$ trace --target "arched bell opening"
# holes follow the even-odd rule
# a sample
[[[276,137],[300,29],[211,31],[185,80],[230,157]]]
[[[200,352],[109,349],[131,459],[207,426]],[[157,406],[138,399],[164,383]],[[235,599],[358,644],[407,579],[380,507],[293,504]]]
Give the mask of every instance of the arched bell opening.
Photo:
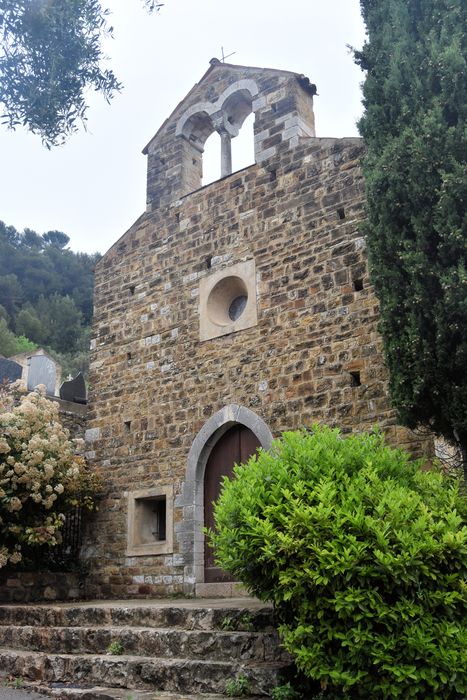
[[[230,125],[232,136],[237,136],[246,119],[252,112],[252,97],[250,93],[247,89],[240,89],[227,97],[221,108],[224,115],[225,122]]]
[[[230,175],[234,169],[240,169],[255,162],[254,129],[254,101],[259,93],[255,81],[244,79],[230,85],[215,102],[200,102],[189,108],[181,117],[176,126],[175,135],[182,138],[179,146],[181,154],[181,194],[187,194],[220,178]],[[238,140],[232,153],[232,139]]]
[[[243,122],[240,130],[238,136],[232,139],[232,171],[235,172],[254,164],[255,162],[254,135],[255,115],[252,111]]]
[[[204,150],[202,156],[202,186],[205,186],[220,179],[221,175],[221,136],[217,131],[213,131],[207,139],[204,146]]]
[[[192,114],[185,120],[179,134],[183,137],[184,143],[184,150],[182,166],[184,187],[185,194],[200,188],[203,184],[207,184],[203,181],[204,161],[204,152],[206,142],[210,141],[210,137],[217,136],[211,117],[206,111],[201,111]]]
[[[227,96],[221,108],[223,127],[221,133],[222,150],[221,157],[221,175],[225,176],[254,163],[254,117],[252,95],[248,89],[240,89]]]

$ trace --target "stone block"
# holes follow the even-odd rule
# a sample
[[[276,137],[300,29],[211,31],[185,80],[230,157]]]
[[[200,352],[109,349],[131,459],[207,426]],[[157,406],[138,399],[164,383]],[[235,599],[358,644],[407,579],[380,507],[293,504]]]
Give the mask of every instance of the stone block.
[[[85,441],[88,442],[92,442],[96,441],[100,439],[100,428],[90,428],[85,431]]]

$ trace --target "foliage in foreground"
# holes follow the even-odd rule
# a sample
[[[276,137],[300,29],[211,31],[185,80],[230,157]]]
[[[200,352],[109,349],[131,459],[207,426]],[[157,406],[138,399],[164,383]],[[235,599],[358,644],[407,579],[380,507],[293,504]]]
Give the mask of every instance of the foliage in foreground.
[[[244,466],[236,466],[234,481],[225,480],[215,511],[217,532],[209,534],[220,566],[229,571],[260,599],[274,602],[279,617],[281,637],[300,670],[320,684],[327,697],[374,698],[461,698],[467,691],[467,660],[466,611],[467,529],[465,525],[465,501],[459,496],[457,483],[433,471],[425,472],[405,453],[385,446],[381,436],[366,434],[344,438],[336,431],[317,427],[311,432],[286,433],[269,452],[261,452]]]
[[[365,181],[367,222],[365,233],[368,244],[371,277],[380,303],[381,324],[386,360],[390,375],[390,393],[400,423],[412,428],[422,424],[462,449],[467,478],[467,244],[467,219],[465,213],[467,197],[467,134],[465,126],[467,121],[467,3],[463,0],[429,0],[409,2],[405,0],[361,0],[362,13],[369,37],[362,50],[355,52],[356,61],[367,74],[363,88],[365,112],[358,126],[368,151],[363,166]]]
[[[69,438],[68,432],[60,424],[57,404],[47,399],[37,391],[23,396],[18,406],[13,406],[13,394],[2,389],[0,397],[0,568],[8,564],[16,564],[21,561],[24,549],[46,546],[51,548],[61,542],[60,530],[64,522],[66,512],[76,505],[81,505],[91,510],[94,506],[94,498],[100,487],[99,477],[87,469],[83,458],[76,454],[76,446]]]

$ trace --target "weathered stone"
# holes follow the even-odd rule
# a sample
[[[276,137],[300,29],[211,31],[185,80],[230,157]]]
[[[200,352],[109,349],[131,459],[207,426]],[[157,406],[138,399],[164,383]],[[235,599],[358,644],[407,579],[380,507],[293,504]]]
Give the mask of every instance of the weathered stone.
[[[207,700],[215,693],[224,693],[226,680],[241,673],[249,677],[251,694],[263,696],[277,683],[278,673],[290,664],[290,659],[280,647],[276,633],[271,630],[272,610],[260,607],[252,600],[246,606],[212,607],[219,603],[211,601],[211,607],[200,607],[189,601],[183,601],[177,608],[165,603],[144,606],[95,604],[40,606],[0,606],[0,672],[19,677],[26,681],[40,681],[43,691],[58,685],[71,686],[82,691],[93,686],[107,686],[107,697],[120,697],[114,689],[145,690],[155,693],[172,693],[174,698],[190,700]],[[121,655],[111,655],[107,652],[112,644],[123,651]]]
[[[100,338],[91,354],[91,405],[88,437],[92,438],[93,463],[105,467],[107,493],[85,547],[90,570],[87,584],[89,595],[153,596],[177,593],[200,593],[204,584],[203,486],[204,470],[210,450],[228,426],[238,422],[253,431],[264,449],[283,431],[324,423],[341,427],[344,433],[369,429],[378,423],[393,443],[407,445],[415,454],[430,448],[428,439],[399,429],[388,399],[388,379],[377,329],[379,308],[366,271],[366,254],[359,229],[364,213],[363,181],[359,163],[364,148],[360,139],[314,138],[312,96],[296,74],[223,65],[215,65],[180,104],[148,146],[148,209],[96,266],[94,338]],[[204,140],[231,108],[235,129],[250,109],[255,109],[256,164],[198,190]],[[136,556],[128,545],[130,492],[167,486],[172,484],[174,537],[172,550],[154,556]],[[209,281],[242,275],[244,264],[256,274],[232,299],[225,293],[211,299]],[[257,305],[250,322],[240,329],[226,313],[219,314],[217,304],[238,302],[242,294]],[[217,324],[220,333],[203,333],[203,314],[210,314],[210,326]],[[352,384],[350,368],[358,368],[359,378]],[[134,576],[143,576],[143,583],[134,584]],[[111,583],[106,568],[113,567]]]

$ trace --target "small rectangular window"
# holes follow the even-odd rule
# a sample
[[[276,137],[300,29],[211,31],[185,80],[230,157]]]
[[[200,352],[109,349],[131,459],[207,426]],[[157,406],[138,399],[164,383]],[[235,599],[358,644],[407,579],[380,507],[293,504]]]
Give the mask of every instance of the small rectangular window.
[[[160,500],[156,500],[153,505],[154,521],[154,529],[153,534],[156,541],[166,541],[166,498],[164,495]]]
[[[128,543],[127,552],[129,556],[165,554],[173,551],[173,486],[162,486],[157,489],[151,489],[130,493],[128,497]]]
[[[353,282],[354,290],[357,291],[362,291],[363,289],[363,279],[359,278],[360,279],[355,279]]]
[[[140,545],[144,545],[162,542],[166,541],[166,534],[167,528],[166,519],[167,509],[166,496],[162,495],[154,498],[141,498],[135,499],[135,544]]]

